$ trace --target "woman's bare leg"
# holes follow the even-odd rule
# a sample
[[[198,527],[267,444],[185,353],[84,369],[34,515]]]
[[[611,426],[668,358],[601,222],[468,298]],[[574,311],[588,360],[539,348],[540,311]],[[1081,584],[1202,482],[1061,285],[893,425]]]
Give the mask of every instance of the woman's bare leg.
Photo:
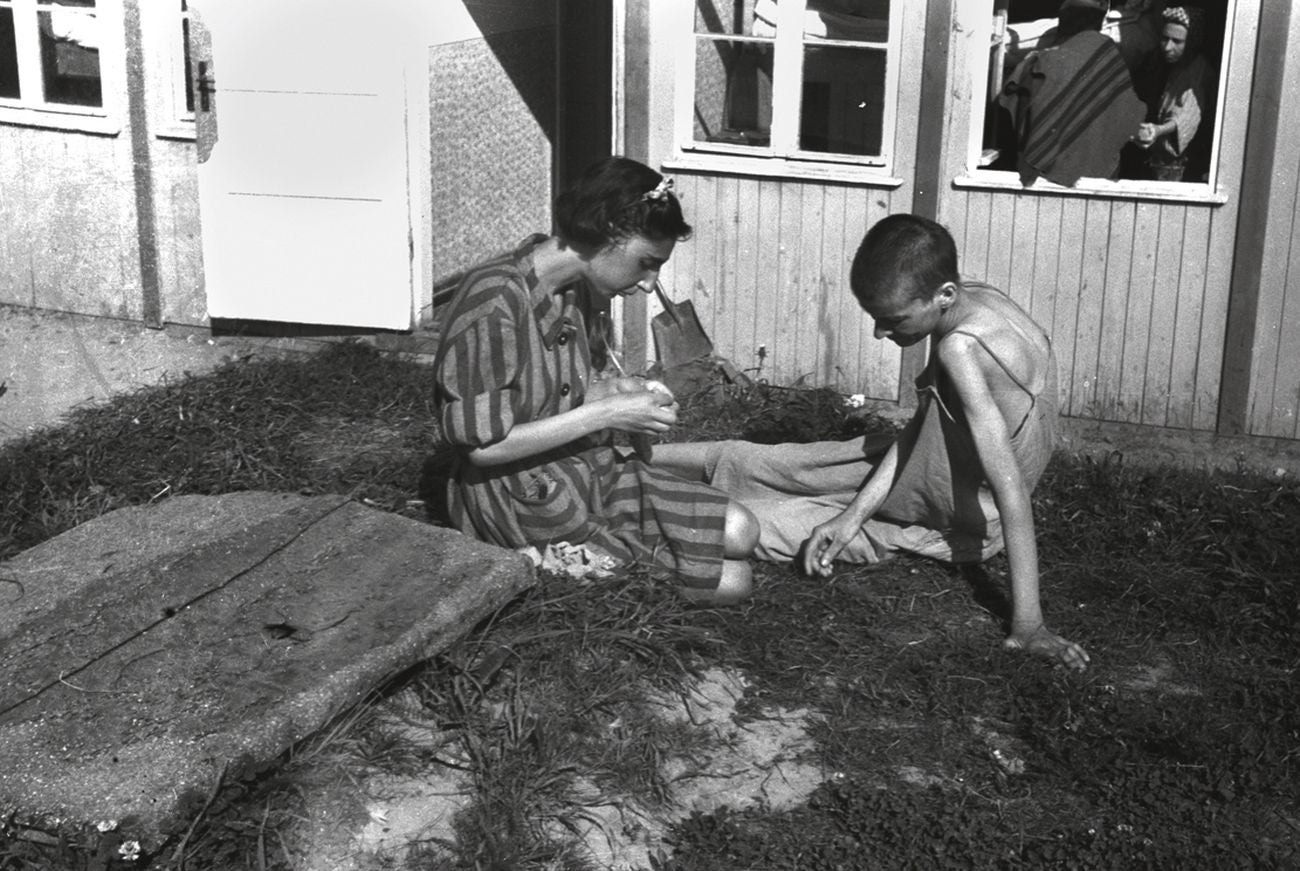
[[[738,604],[748,599],[752,591],[752,569],[748,562],[742,560],[726,559],[723,563],[722,573],[717,587],[711,591],[693,588],[682,588],[681,593],[690,601],[704,605],[725,606]]]
[[[758,519],[747,507],[733,499],[728,503],[725,516],[724,537],[725,554],[727,558],[744,560],[752,556],[758,543],[761,529]]]

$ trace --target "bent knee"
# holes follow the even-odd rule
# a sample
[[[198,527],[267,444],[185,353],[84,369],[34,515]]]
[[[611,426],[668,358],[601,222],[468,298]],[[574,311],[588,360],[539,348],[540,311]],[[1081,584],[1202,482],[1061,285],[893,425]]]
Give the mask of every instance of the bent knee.
[[[755,515],[749,509],[739,502],[733,500],[728,503],[725,519],[724,536],[725,553],[728,558],[742,559],[751,555],[757,546],[760,535],[760,525]]]
[[[751,596],[753,587],[751,566],[746,562],[738,560],[725,560],[722,574],[714,594],[714,604],[721,605],[730,605],[742,603]]]

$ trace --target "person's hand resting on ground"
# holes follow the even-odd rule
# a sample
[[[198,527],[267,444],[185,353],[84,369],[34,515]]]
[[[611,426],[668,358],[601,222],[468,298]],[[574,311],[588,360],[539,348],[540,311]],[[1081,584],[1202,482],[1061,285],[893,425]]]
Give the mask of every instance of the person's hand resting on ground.
[[[1033,655],[1055,660],[1075,671],[1084,671],[1090,661],[1089,655],[1079,644],[1070,641],[1054,633],[1041,623],[1033,627],[1023,628],[1014,627],[1003,643],[1004,648],[1010,650],[1022,650]]]

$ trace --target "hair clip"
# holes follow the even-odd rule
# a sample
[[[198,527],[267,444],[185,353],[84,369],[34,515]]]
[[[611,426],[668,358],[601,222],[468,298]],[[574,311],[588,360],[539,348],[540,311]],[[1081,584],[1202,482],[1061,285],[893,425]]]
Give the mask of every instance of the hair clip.
[[[659,201],[665,199],[668,195],[674,184],[673,179],[663,176],[653,189],[645,193],[642,197],[642,201]]]

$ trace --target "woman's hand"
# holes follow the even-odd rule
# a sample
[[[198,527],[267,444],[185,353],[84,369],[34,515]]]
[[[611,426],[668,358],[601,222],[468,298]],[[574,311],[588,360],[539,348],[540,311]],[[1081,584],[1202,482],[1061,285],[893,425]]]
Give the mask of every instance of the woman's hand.
[[[832,572],[834,560],[847,545],[861,532],[862,524],[854,512],[846,510],[832,519],[815,527],[805,545],[803,563],[804,572],[811,576],[828,577]]]
[[[624,376],[620,377],[600,379],[592,382],[587,391],[586,402],[595,402],[620,393],[632,393],[657,389],[671,393],[661,382],[648,380],[640,377]]]
[[[670,430],[677,421],[677,404],[672,394],[666,389],[646,389],[646,385],[657,384],[657,382],[641,382],[637,389],[626,391],[614,390],[594,402],[588,401],[586,405],[599,412],[605,428],[636,434],[661,434]]]

